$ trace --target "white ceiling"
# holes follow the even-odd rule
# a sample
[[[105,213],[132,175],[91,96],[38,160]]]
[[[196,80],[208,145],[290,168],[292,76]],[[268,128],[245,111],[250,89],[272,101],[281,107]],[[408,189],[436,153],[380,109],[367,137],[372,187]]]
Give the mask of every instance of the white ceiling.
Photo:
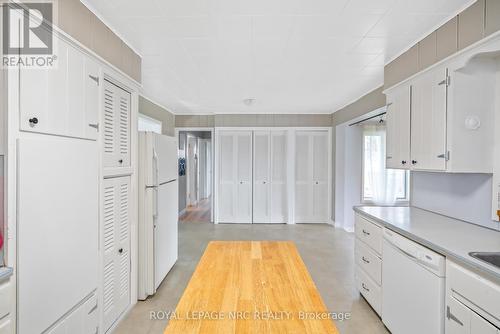
[[[83,0],[91,8],[142,56],[144,94],[176,113],[332,113],[383,83],[383,65],[473,1],[469,0],[140,0]],[[242,101],[253,97],[255,101],[250,107]]]

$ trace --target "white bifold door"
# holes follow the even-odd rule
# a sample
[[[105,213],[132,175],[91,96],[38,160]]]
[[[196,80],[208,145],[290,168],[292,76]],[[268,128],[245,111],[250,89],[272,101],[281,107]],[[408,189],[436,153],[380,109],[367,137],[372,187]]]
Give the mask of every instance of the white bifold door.
[[[130,176],[125,176],[105,179],[103,183],[104,189],[103,189],[102,212],[103,218],[102,227],[102,246],[104,251],[103,276],[103,299],[104,331],[107,331],[127,308],[129,304],[130,296],[130,197],[131,188]]]
[[[287,131],[263,131],[254,131],[254,146],[253,163],[254,167],[253,178],[254,189],[253,190],[253,223],[285,223],[287,218],[287,158]]]
[[[328,194],[329,144],[329,135],[328,131],[301,131],[296,131],[295,138],[295,223],[324,223],[328,221],[328,205],[329,207]]]
[[[218,136],[218,148],[219,152],[218,171],[218,220],[221,223],[252,223],[252,131],[221,131]]]

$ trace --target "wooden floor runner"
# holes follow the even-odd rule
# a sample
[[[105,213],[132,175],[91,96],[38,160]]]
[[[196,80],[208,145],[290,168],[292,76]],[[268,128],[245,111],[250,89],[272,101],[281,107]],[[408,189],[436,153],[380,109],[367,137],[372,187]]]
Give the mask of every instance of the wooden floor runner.
[[[174,313],[171,317],[164,334],[252,333],[260,334],[269,333],[315,333],[338,333],[314,284],[293,242],[266,242],[214,241],[209,244],[194,273]]]

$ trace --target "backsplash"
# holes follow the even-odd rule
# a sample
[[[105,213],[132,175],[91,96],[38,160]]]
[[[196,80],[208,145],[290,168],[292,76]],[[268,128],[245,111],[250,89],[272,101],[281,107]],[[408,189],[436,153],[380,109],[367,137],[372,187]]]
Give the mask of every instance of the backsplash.
[[[411,205],[420,208],[483,226],[500,230],[499,223],[492,221],[491,217],[492,175],[488,174],[461,174],[441,173],[419,172],[412,172],[411,197]]]

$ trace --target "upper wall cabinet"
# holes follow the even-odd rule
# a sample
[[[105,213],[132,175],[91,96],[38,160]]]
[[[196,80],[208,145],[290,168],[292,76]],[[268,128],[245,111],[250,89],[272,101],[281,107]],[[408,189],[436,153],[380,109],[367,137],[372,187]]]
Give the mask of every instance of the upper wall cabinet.
[[[410,166],[411,170],[440,171],[459,173],[494,173],[495,122],[500,123],[495,117],[499,110],[500,82],[500,35],[493,39],[418,74],[400,85],[386,91],[390,105],[388,109],[387,146],[388,155],[398,157],[400,143],[404,143],[397,117],[399,91],[404,91],[411,85],[411,131]],[[395,160],[388,159],[387,167],[392,168],[400,168]],[[500,162],[495,163],[500,167]]]
[[[127,167],[130,166],[130,138],[131,124],[130,120],[131,110],[131,94],[118,86],[106,80],[104,81],[103,112],[103,162],[105,168]]]
[[[387,94],[387,121],[386,156],[386,167],[394,169],[408,169],[410,165],[410,101],[411,87],[405,84],[403,87],[399,87]]]
[[[411,164],[413,169],[420,170],[431,170],[442,171],[446,170],[446,162],[447,158],[446,143],[447,88],[449,83],[446,69],[440,68],[429,72],[419,77],[412,83],[411,114]]]
[[[24,68],[20,70],[20,130],[41,133],[96,140],[98,133],[98,125],[99,67],[97,63],[78,50],[60,38],[57,43],[57,62],[55,68],[45,69],[34,69]]]

